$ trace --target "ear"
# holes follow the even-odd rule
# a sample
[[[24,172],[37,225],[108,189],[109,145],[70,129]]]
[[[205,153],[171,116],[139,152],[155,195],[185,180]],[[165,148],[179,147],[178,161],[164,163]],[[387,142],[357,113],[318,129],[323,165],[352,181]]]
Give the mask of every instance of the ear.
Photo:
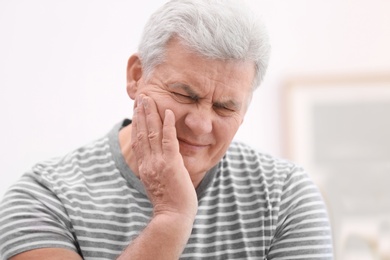
[[[138,83],[142,77],[143,74],[141,61],[138,55],[139,54],[134,54],[129,58],[127,66],[127,92],[130,98],[134,100],[136,96],[136,93],[138,89]]]

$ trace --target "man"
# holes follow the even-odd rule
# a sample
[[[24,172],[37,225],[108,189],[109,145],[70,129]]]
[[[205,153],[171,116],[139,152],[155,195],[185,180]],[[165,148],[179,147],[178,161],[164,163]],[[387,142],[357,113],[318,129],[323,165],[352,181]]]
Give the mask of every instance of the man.
[[[174,0],[167,3],[152,16],[145,29],[138,52],[129,58],[127,72],[127,90],[129,97],[135,101],[133,119],[121,122],[106,136],[65,156],[38,164],[8,191],[1,206],[0,252],[4,259],[243,259],[332,259],[331,233],[324,204],[316,188],[302,169],[292,164],[256,152],[246,145],[232,141],[245,116],[253,91],[263,78],[269,55],[268,41],[261,24],[235,1],[199,0]]]

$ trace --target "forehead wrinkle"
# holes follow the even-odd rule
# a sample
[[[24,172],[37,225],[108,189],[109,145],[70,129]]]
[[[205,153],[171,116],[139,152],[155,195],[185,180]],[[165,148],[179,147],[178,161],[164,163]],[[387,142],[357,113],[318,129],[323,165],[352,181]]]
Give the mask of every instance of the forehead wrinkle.
[[[237,86],[231,85],[227,85],[225,84],[227,83],[222,80],[213,80],[217,83],[213,91],[213,97],[217,97],[218,97],[218,100],[214,100],[214,98],[213,98],[213,102],[212,102],[215,106],[223,108],[224,107],[232,109],[240,110],[242,107],[241,101],[237,99],[236,95],[234,93],[234,89],[237,89]]]

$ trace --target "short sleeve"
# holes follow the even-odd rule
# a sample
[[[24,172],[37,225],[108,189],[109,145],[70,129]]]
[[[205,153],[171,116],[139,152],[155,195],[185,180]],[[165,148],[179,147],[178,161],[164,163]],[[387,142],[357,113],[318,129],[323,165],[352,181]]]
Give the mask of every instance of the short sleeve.
[[[305,171],[300,168],[294,168],[290,174],[286,178],[283,188],[276,231],[270,249],[267,259],[333,259],[333,254],[331,229],[327,212],[323,199],[316,186],[311,180]]]
[[[33,175],[26,174],[14,185],[7,191],[0,205],[0,259],[7,259],[19,253],[34,249],[45,248],[64,248],[79,252],[76,241],[73,234],[71,223],[65,209],[56,195],[47,187],[35,179]]]

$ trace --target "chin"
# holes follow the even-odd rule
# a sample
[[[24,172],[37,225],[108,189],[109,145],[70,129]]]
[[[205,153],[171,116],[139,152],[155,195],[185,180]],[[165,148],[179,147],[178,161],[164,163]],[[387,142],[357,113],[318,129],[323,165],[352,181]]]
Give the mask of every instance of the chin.
[[[208,164],[200,163],[206,161],[203,159],[199,159],[192,157],[187,157],[183,156],[184,164],[190,175],[197,175],[206,173],[209,170],[213,167],[214,167],[215,164],[211,164],[211,162],[206,163]]]

